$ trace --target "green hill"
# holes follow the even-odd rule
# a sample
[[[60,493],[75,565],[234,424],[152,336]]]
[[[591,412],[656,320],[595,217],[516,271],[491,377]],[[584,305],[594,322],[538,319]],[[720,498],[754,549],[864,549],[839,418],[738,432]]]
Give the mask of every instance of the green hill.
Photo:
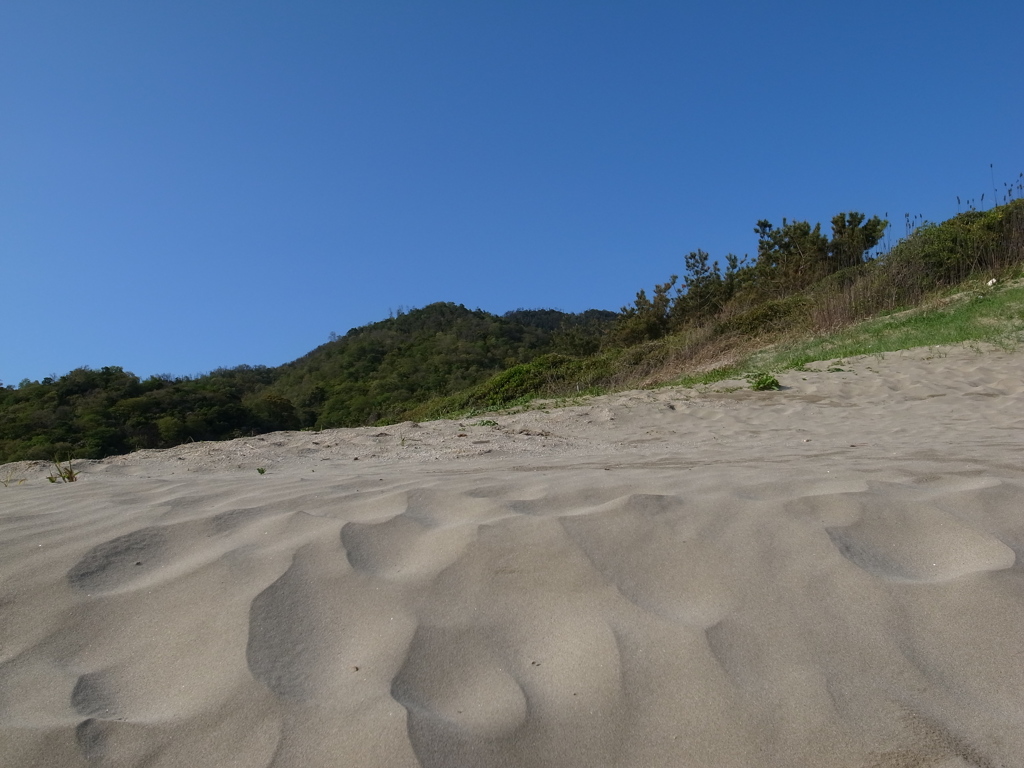
[[[694,382],[798,365],[808,361],[914,345],[979,340],[1015,343],[1024,325],[1024,289],[1012,287],[1024,265],[1024,200],[1015,200],[987,211],[968,211],[939,224],[907,222],[907,236],[885,252],[878,251],[889,223],[854,212],[833,217],[830,232],[808,222],[756,223],[757,255],[751,260],[728,255],[717,261],[701,250],[683,257],[683,280],[673,276],[616,313],[596,309],[574,315],[553,310],[517,310],[501,316],[451,303],[437,303],[357,328],[278,368],[242,366],[195,377],[138,377],[117,367],[76,369],[61,377],[0,388],[0,463],[24,459],[97,458],[138,449],[168,447],[188,441],[217,440],[277,430],[355,426],[455,415],[524,403],[535,397],[574,395],[671,382]]]
[[[277,430],[355,426],[402,419],[409,410],[432,398],[444,397],[478,384],[508,368],[554,351],[577,355],[595,351],[617,314],[596,309],[576,315],[552,310],[517,310],[500,316],[450,303],[438,303],[349,331],[293,362],[277,368],[241,366],[196,377],[154,377],[144,380],[117,367],[75,369],[62,377],[0,389],[0,462],[59,457],[98,458],[142,448],[168,447],[189,441],[217,440]]]

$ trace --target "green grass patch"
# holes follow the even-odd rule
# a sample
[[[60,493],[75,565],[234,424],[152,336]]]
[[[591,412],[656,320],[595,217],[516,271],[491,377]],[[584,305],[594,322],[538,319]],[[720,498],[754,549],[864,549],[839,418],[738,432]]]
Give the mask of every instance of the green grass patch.
[[[736,364],[675,378],[666,385],[694,388],[706,386],[725,380],[746,378],[753,386],[758,377],[774,378],[773,373],[803,368],[810,363],[864,355],[876,355],[919,347],[986,343],[1012,350],[1024,337],[1024,286],[967,291],[954,296],[936,297],[931,308],[902,312],[869,320],[834,333],[788,341],[751,354]]]
[[[693,388],[710,385],[725,380],[743,378],[745,369],[741,366],[727,366],[697,373],[685,375],[666,384],[666,385]]]
[[[897,351],[911,348],[972,343],[987,343],[1011,349],[1019,343],[1024,333],[1024,287],[967,294],[952,300],[945,306],[913,311],[867,321],[833,334],[808,339],[756,354],[748,360],[748,365],[756,362],[770,370],[789,370],[810,362]]]
[[[764,372],[748,374],[746,377],[752,390],[757,391],[771,391],[781,389],[780,383],[774,375]]]

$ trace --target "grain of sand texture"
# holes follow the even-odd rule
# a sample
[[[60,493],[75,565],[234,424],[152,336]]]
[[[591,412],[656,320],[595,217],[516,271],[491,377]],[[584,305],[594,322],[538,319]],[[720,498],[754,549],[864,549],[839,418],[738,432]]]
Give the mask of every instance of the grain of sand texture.
[[[0,489],[0,763],[4,766],[474,767],[974,767],[1024,766],[1024,450],[1024,352],[955,348],[894,353],[784,374],[780,392],[662,389],[595,398],[577,406],[491,417],[497,426],[466,421],[271,435],[84,462],[75,484],[49,484],[43,465],[8,466],[24,483]]]

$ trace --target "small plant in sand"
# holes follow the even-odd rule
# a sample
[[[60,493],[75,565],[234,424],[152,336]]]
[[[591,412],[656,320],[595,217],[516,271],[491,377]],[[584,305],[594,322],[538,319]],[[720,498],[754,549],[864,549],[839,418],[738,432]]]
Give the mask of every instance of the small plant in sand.
[[[0,482],[4,487],[8,487],[12,484],[19,485],[25,481],[25,478],[15,478],[15,470],[13,466],[7,469],[0,477]]]
[[[776,377],[771,374],[766,372],[750,374],[747,378],[753,391],[758,391],[778,390],[782,388]]]
[[[262,467],[258,467],[256,471],[261,475],[265,474],[266,472],[266,468]]]
[[[55,483],[59,480],[65,483],[75,482],[80,472],[73,469],[71,457],[67,461],[67,466],[64,466],[58,458],[54,457],[52,461],[55,471],[50,474],[47,478],[51,483]]]

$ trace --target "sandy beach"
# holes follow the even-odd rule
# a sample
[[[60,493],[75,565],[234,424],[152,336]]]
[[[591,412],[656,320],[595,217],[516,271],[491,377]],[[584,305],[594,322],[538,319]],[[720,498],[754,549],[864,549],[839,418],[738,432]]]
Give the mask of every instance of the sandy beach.
[[[629,392],[515,414],[361,429],[281,433],[75,463],[77,483],[49,483],[43,463],[0,466],[0,617],[0,766],[383,768],[697,767],[934,768],[1024,766],[1024,362],[1024,351],[951,347],[848,359],[781,374],[782,391],[754,392],[737,380],[701,390],[670,388]]]

